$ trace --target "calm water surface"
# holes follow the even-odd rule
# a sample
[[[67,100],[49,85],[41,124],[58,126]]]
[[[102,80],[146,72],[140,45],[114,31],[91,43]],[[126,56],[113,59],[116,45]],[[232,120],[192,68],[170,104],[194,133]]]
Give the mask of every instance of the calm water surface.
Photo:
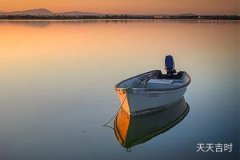
[[[18,21],[12,22],[0,21],[0,160],[83,160],[102,159],[110,160],[137,159],[165,160],[184,159],[229,159],[234,160],[239,158],[239,141],[240,57],[239,22],[193,21]],[[164,56],[170,53],[175,57],[176,70],[186,70],[193,79],[185,95],[185,99],[190,106],[190,110],[186,117],[178,124],[165,133],[159,135],[144,143],[132,147],[130,153],[118,143],[113,130],[101,126],[106,122],[116,113],[120,105],[118,98],[113,88],[116,83],[131,76],[154,69],[164,69]],[[233,151],[220,153],[196,153],[197,143],[233,143]]]

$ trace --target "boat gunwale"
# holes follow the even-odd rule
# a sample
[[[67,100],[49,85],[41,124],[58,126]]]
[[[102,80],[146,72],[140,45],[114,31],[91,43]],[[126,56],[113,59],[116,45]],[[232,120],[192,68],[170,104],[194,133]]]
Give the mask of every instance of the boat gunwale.
[[[117,84],[116,84],[114,88],[115,88],[116,91],[122,91],[127,92],[128,90],[132,90],[129,92],[134,93],[144,93],[151,92],[151,93],[155,91],[156,92],[172,91],[180,89],[188,86],[191,82],[191,78],[188,74],[188,73],[184,71],[180,71],[178,72],[182,72],[186,74],[186,75],[189,79],[186,84],[183,85],[178,87],[173,88],[157,89],[151,89],[141,88],[141,90],[138,89],[140,88],[122,88],[118,87],[120,84],[131,79],[142,76],[143,75],[156,71],[162,71],[160,70],[154,70],[150,71],[134,76],[127,79],[123,80]]]

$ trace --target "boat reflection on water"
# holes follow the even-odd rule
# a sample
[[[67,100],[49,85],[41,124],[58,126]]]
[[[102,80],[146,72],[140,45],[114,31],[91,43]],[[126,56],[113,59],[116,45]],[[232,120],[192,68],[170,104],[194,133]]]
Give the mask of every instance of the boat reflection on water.
[[[144,143],[162,133],[167,131],[173,127],[178,123],[183,120],[186,115],[187,115],[189,111],[189,107],[184,98],[183,96],[181,99],[174,103],[168,105],[160,110],[144,114],[144,115],[131,116],[122,108],[121,107],[115,118],[114,123],[114,129],[115,135],[120,144],[125,148],[127,148],[127,151],[131,151],[129,149],[134,146],[139,144]]]

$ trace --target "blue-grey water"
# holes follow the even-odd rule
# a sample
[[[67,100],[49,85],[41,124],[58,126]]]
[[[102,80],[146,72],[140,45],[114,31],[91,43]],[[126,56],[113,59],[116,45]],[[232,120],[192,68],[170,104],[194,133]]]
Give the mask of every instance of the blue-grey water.
[[[232,21],[100,21],[0,21],[0,160],[91,160],[95,159],[118,160],[149,159],[153,160],[198,159],[224,160],[228,159],[239,160],[239,141],[240,73],[240,23]],[[120,103],[114,89],[114,85],[122,80],[140,73],[155,69],[164,69],[164,56],[171,53],[175,59],[177,71],[183,70],[188,72],[192,79],[191,83],[185,95],[185,99],[190,107],[190,111],[182,121],[168,131],[161,134],[144,143],[132,147],[129,153],[121,146],[116,138],[113,130],[102,126],[106,122],[115,115],[119,108]],[[196,152],[198,143],[227,144],[233,143],[232,152],[224,151],[220,153],[212,152]]]

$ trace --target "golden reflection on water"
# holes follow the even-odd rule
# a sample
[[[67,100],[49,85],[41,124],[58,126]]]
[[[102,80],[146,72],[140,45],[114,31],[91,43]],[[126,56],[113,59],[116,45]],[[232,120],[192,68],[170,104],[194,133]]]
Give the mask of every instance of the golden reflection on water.
[[[102,76],[114,75],[117,73],[125,78],[131,74],[132,75],[154,69],[163,69],[163,60],[165,55],[171,53],[175,58],[177,70],[187,70],[191,75],[196,69],[202,74],[208,74],[214,70],[218,72],[220,68],[224,65],[224,69],[230,74],[240,70],[232,66],[238,64],[238,60],[237,56],[239,52],[238,44],[239,40],[238,32],[239,24],[231,23],[199,23],[195,21],[186,22],[170,21],[106,21],[68,21],[23,21],[8,22],[0,21],[0,49],[0,71],[3,78],[0,80],[8,83],[25,80],[30,77],[56,78],[67,77],[84,81],[90,80],[96,77],[103,80]],[[76,73],[82,73],[78,77]],[[200,62],[202,65],[195,65]]]
[[[20,89],[31,90],[38,88],[45,88],[53,91],[59,88],[71,91],[79,87],[86,90],[88,86],[96,87],[105,83],[110,89],[116,83],[122,79],[144,72],[154,69],[163,69],[164,65],[163,61],[166,54],[171,54],[174,56],[177,70],[185,70],[191,75],[193,79],[199,79],[203,75],[212,74],[212,80],[220,75],[224,78],[235,76],[235,80],[239,79],[235,73],[239,72],[238,58],[239,48],[238,44],[239,40],[239,23],[219,23],[192,21],[153,21],[148,21],[9,21],[11,22],[0,21],[0,66],[1,78],[0,83],[4,84],[2,92],[9,92],[9,87],[13,90]],[[208,80],[202,79],[200,86],[208,83]],[[221,75],[220,71],[226,73]],[[110,76],[111,79],[105,78]]]

